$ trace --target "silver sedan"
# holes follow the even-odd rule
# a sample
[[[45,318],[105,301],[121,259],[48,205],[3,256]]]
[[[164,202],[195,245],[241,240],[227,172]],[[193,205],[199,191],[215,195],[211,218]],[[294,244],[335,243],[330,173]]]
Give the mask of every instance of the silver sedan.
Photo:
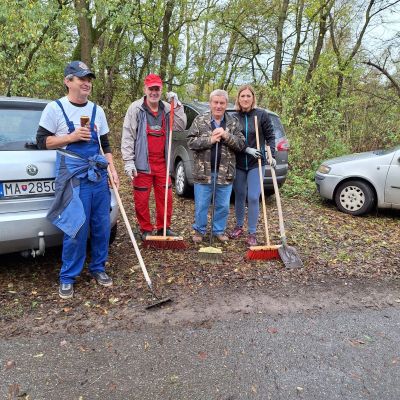
[[[340,211],[354,215],[361,215],[369,212],[376,207],[381,208],[393,208],[400,209],[400,146],[386,150],[379,150],[348,155],[324,161],[317,170],[315,180],[319,194],[324,198],[334,201]]]

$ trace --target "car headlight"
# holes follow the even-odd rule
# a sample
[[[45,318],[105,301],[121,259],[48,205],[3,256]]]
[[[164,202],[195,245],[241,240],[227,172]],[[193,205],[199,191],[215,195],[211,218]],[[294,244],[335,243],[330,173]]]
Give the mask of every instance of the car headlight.
[[[328,174],[330,171],[331,169],[332,168],[327,166],[323,164],[318,168],[318,172],[322,173],[323,174]]]

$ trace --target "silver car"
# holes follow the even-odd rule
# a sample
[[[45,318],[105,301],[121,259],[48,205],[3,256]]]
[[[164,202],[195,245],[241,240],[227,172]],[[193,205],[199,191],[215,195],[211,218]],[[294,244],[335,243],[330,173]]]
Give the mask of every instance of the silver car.
[[[361,215],[369,212],[376,207],[381,208],[391,208],[400,209],[400,146],[386,150],[379,150],[343,156],[325,161],[321,164],[315,176],[315,180],[318,191],[323,198],[333,200],[340,211],[354,215]]]
[[[63,233],[51,223],[46,217],[49,208],[54,198],[54,186],[56,150],[38,150],[36,146],[36,134],[41,114],[48,101],[44,100],[14,97],[0,97],[0,254],[20,252],[24,255],[43,255],[46,247],[56,246],[62,243]],[[110,215],[112,227],[110,241],[114,241],[117,226],[118,206],[113,193],[112,194]]]

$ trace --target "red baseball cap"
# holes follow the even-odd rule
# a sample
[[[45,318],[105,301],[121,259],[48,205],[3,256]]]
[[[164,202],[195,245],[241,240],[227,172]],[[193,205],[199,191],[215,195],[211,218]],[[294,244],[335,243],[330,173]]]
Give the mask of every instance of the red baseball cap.
[[[148,87],[160,87],[160,89],[163,85],[162,81],[160,76],[155,74],[150,74],[146,76],[144,80],[144,84]]]

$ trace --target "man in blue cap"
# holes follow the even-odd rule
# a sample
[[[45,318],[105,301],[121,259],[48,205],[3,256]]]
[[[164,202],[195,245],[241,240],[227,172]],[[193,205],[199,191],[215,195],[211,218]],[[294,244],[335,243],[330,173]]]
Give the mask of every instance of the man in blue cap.
[[[73,61],[67,65],[64,71],[64,84],[68,92],[66,96],[48,104],[42,113],[37,134],[37,144],[40,149],[57,149],[56,172],[56,197],[47,217],[64,232],[59,294],[60,298],[67,299],[73,297],[75,279],[82,271],[86,257],[86,246],[89,229],[91,237],[91,261],[88,269],[99,285],[112,286],[112,280],[105,271],[105,264],[108,257],[108,249],[110,230],[110,191],[107,178],[107,166],[109,166],[114,183],[119,187],[119,179],[114,166],[108,137],[109,129],[103,108],[88,100],[95,75],[82,61]],[[100,146],[104,153],[102,157]]]

